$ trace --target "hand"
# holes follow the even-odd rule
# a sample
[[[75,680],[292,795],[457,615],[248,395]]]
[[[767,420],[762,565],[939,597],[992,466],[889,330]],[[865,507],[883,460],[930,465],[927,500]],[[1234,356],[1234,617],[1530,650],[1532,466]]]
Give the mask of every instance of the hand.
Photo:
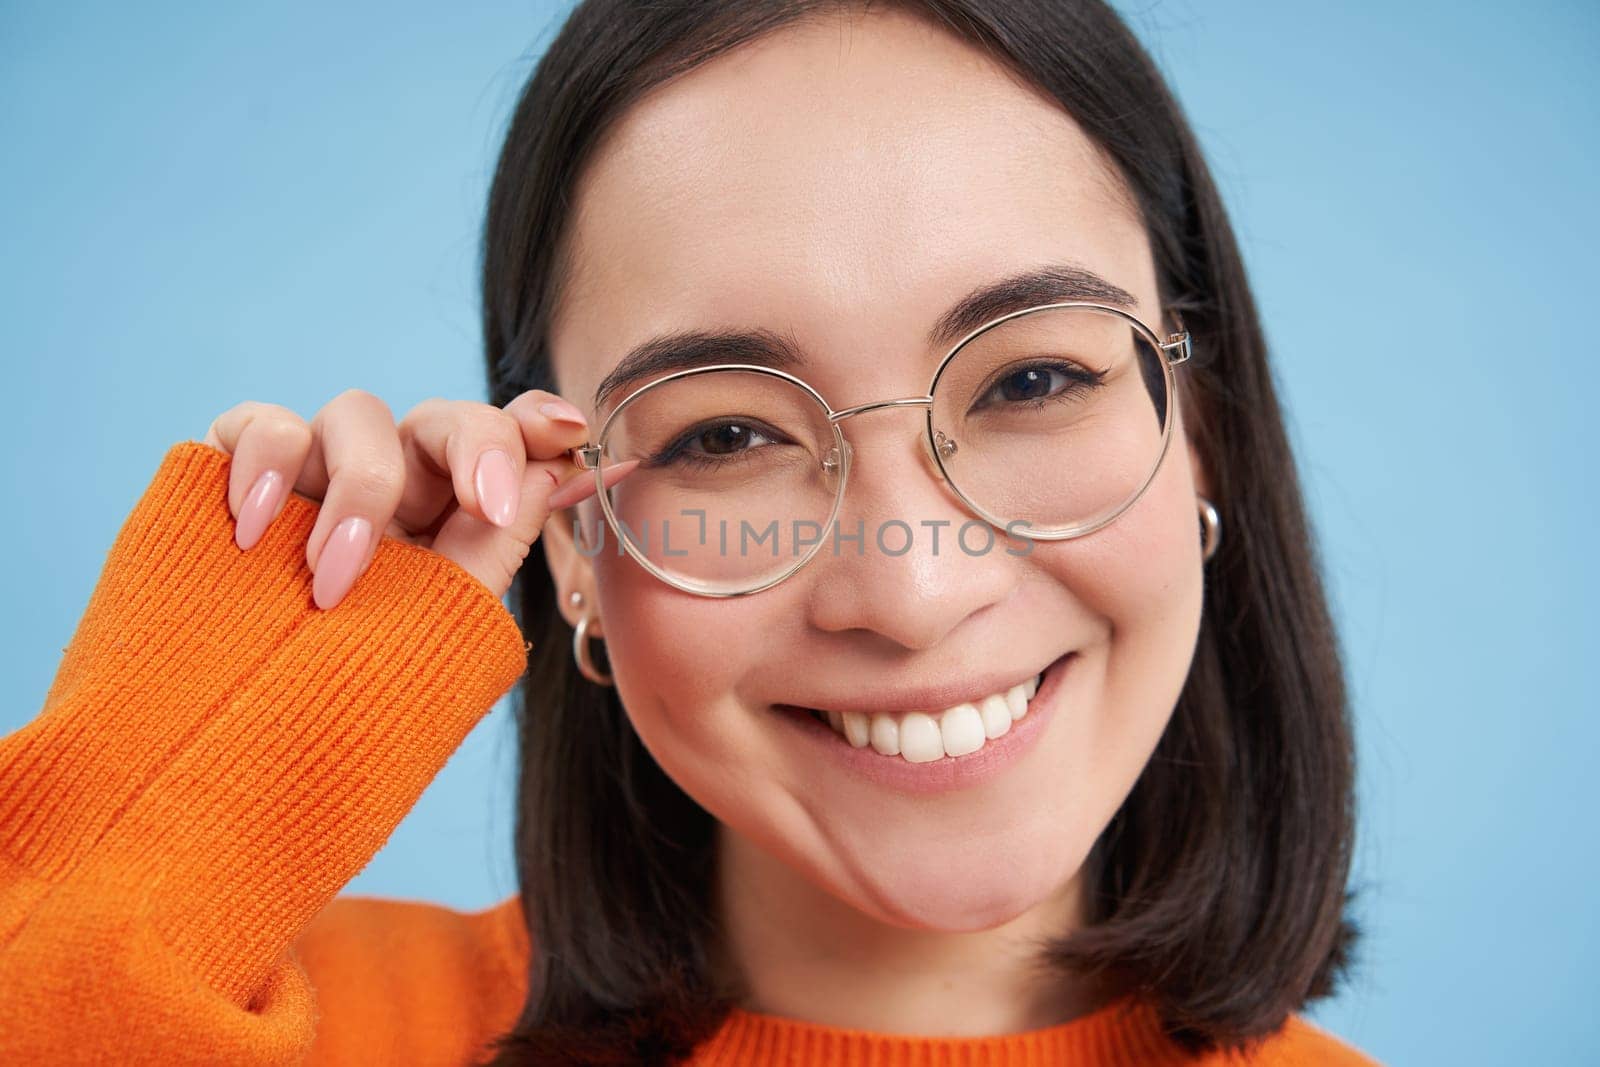
[[[225,412],[212,422],[203,442],[233,456],[227,497],[239,548],[251,549],[286,503],[289,489],[322,505],[306,546],[306,559],[314,575],[313,598],[319,608],[329,609],[341,600],[374,558],[381,534],[435,551],[457,563],[502,597],[553,509],[573,505],[594,492],[594,475],[577,467],[565,453],[588,439],[587,422],[577,408],[551,392],[530,389],[501,408],[479,402],[430,399],[418,404],[397,426],[386,403],[370,393],[352,388],[332,399],[308,424],[293,411],[275,404],[246,401]],[[636,460],[605,468],[605,484],[609,487],[635,467]]]

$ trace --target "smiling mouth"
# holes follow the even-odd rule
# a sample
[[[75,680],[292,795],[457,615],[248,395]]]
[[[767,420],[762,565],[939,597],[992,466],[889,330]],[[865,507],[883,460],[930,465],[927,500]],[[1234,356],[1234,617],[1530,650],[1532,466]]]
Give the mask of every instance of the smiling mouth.
[[[777,710],[803,714],[828,727],[838,737],[857,748],[870,747],[879,754],[890,757],[898,756],[910,762],[924,762],[969,754],[1008,732],[1013,723],[1025,717],[1046,673],[1069,657],[1065,655],[1034,677],[1009,688],[970,702],[963,702],[935,712],[891,712],[879,713],[841,712],[784,704],[773,705]]]

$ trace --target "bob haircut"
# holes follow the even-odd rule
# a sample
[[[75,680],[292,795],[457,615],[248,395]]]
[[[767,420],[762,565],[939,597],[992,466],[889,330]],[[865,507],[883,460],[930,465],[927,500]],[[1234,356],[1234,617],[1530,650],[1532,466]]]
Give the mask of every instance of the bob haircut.
[[[1343,979],[1359,929],[1346,916],[1354,831],[1352,739],[1341,659],[1255,305],[1230,225],[1191,128],[1149,56],[1113,10],[1098,0],[892,0],[977,47],[1055,99],[1117,168],[1143,215],[1163,306],[1180,312],[1193,340],[1192,372],[1180,379],[1191,431],[1228,529],[1210,565],[1195,656],[1174,713],[1148,764],[1085,861],[1091,922],[1051,942],[1042,959],[1055,973],[1095,975],[1109,990],[1135,991],[1155,1004],[1170,1037],[1193,1051],[1247,1046]],[[517,576],[511,610],[532,643],[528,671],[514,700],[520,747],[515,838],[520,894],[530,931],[529,994],[513,1028],[494,1042],[494,1063],[674,1063],[713,1033],[737,998],[712,982],[714,819],[665,775],[636,736],[614,689],[594,686],[577,672],[549,569],[535,561]],[[579,173],[604,134],[640,95],[736,47],[802,19],[875,7],[871,0],[583,0],[570,15],[520,94],[489,191],[482,250],[483,327],[491,402],[502,406],[530,387],[556,391],[545,334],[561,292],[569,208]]]

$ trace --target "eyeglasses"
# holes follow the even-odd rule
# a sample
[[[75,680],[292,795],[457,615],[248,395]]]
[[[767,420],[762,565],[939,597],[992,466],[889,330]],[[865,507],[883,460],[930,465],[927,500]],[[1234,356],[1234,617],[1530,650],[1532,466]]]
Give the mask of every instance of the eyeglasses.
[[[837,525],[854,451],[842,433],[843,420],[879,409],[921,408],[925,416],[924,452],[932,467],[993,541],[993,527],[1028,540],[1063,540],[1083,536],[1112,522],[1138,500],[1153,479],[1168,448],[1177,396],[1173,368],[1190,357],[1190,339],[1183,327],[1163,340],[1136,316],[1095,302],[1065,302],[1032,307],[993,319],[957,341],[938,364],[925,395],[877,401],[836,410],[805,380],[781,370],[742,362],[710,365],[664,374],[629,392],[602,422],[597,442],[569,450],[575,464],[595,472],[597,502],[620,548],[661,581],[692,594],[715,597],[744,596],[772,587],[823,551],[897,550],[916,532],[902,519],[841,533]],[[633,459],[637,466],[608,488],[602,480],[602,468]],[[603,550],[604,529],[594,522],[599,537],[578,539],[586,555]]]

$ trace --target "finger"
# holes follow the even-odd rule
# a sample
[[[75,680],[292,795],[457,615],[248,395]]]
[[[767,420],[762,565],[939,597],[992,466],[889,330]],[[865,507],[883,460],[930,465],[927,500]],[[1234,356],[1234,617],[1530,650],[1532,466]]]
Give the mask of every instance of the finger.
[[[569,449],[588,442],[589,429],[586,417],[574,405],[552,392],[536,389],[526,391],[509,402],[504,409],[518,423],[522,433],[526,456],[531,460],[555,460],[564,456]],[[567,465],[561,464],[562,472],[571,468]]]
[[[212,422],[203,442],[231,454],[227,505],[235,520],[235,540],[241,551],[251,549],[281,512],[298,480],[312,446],[311,427],[296,413],[280,405],[248,401],[229,409]]]
[[[307,561],[314,574],[314,600],[324,611],[338,603],[371,562],[380,538],[401,499],[405,469],[398,433],[390,409],[378,396],[355,388],[340,394],[322,408],[311,423],[316,440],[312,455],[320,458],[328,473],[328,488],[307,545]]]
[[[432,544],[433,550],[453,560],[475,576],[498,596],[504,595],[543,529],[553,510],[549,502],[558,475],[573,468],[565,455],[561,459],[529,461],[524,472],[517,516],[512,526],[502,529],[483,522],[463,510],[458,510],[444,522]],[[607,469],[603,473],[607,486],[614,484],[635,467],[638,461],[630,460]],[[581,471],[582,479],[589,483],[589,493],[593,492],[593,472]]]
[[[453,501],[481,521],[505,528],[516,516],[525,461],[523,435],[515,418],[500,408],[478,402],[431,399],[416,406],[398,426],[406,462],[406,485],[395,519],[410,532],[430,530]]]

